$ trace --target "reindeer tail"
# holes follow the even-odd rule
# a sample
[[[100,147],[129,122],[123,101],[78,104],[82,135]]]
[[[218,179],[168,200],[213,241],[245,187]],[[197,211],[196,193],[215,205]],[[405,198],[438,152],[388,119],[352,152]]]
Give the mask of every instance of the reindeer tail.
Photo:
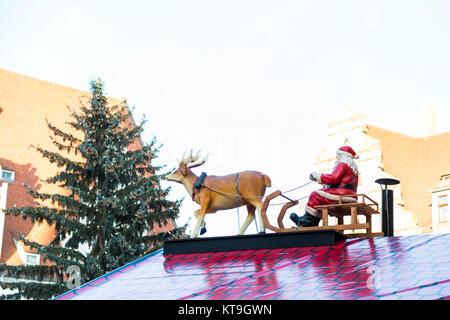
[[[267,187],[271,187],[271,182],[270,178],[267,175],[263,174],[262,174],[264,181],[264,185]]]

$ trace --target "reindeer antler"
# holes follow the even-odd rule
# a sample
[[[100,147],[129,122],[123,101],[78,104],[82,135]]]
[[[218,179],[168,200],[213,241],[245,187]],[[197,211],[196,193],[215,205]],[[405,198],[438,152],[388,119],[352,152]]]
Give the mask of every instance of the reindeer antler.
[[[185,150],[181,156],[181,158],[177,158],[178,163],[181,164],[186,164],[187,162],[186,156],[186,152]]]
[[[188,154],[185,151],[182,156],[180,160],[177,159],[179,164],[184,164],[186,167],[191,168],[197,167],[202,165],[205,163],[209,156],[209,154],[206,155],[203,159],[199,161],[200,157],[200,154],[201,150],[199,150],[194,156],[193,154],[193,150],[192,148]]]
[[[200,155],[200,151],[196,154],[195,158],[190,158],[194,160],[186,166],[189,168],[194,168],[203,165],[205,163],[209,156],[209,154],[203,157],[203,159],[199,161]]]

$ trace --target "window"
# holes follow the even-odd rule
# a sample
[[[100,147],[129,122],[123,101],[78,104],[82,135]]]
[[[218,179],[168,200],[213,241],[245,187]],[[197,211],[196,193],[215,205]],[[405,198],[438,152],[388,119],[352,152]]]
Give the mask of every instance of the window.
[[[448,195],[443,195],[438,197],[438,209],[439,219],[439,223],[448,222],[450,221],[449,219],[448,204]]]
[[[0,171],[2,172],[1,180],[7,182],[14,182],[15,176],[15,175],[14,171],[4,170]]]
[[[29,265],[39,265],[39,255],[31,254],[27,254],[26,257],[26,264]]]

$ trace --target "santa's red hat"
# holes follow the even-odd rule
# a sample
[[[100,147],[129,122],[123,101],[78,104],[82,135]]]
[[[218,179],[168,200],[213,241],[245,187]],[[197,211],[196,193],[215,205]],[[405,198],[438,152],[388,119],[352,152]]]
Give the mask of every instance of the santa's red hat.
[[[346,155],[349,156],[354,159],[358,159],[359,157],[359,155],[349,146],[341,146],[337,151],[338,154]]]

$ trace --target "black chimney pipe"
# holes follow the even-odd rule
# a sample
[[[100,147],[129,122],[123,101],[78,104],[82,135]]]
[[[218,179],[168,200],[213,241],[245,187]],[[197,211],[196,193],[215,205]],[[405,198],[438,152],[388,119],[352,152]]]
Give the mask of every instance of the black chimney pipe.
[[[395,179],[387,178],[376,179],[376,183],[380,184],[382,191],[382,219],[381,223],[383,235],[390,237],[394,236],[394,221],[393,190],[388,189],[388,185],[396,185],[400,183],[400,181]]]

